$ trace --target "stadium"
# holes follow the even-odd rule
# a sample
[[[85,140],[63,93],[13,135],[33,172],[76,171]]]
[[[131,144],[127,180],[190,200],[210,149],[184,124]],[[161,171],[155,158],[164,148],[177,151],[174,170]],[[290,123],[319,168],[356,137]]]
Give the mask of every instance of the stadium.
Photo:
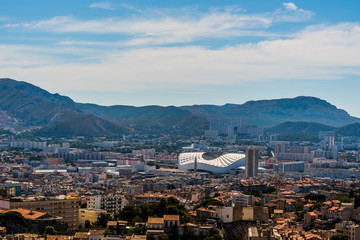
[[[179,155],[178,166],[179,170],[194,170],[195,166],[198,171],[204,171],[216,173],[229,173],[231,169],[234,169],[245,166],[245,154],[233,153],[224,154],[220,156],[210,160],[205,159],[203,156],[206,152],[193,152],[189,153],[182,153]]]

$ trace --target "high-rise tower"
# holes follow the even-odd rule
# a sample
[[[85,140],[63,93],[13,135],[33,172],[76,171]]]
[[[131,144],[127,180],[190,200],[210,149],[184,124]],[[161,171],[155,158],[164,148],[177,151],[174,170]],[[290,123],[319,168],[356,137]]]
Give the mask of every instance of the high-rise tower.
[[[258,165],[259,151],[256,147],[252,146],[249,146],[246,150],[246,162],[245,164],[246,178],[255,177],[259,176],[258,175]]]

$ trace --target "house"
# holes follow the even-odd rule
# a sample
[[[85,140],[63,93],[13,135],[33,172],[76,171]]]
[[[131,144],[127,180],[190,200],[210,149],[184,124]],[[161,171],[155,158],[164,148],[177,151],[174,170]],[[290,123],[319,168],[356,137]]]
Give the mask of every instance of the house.
[[[199,208],[196,210],[196,214],[197,218],[202,219],[213,218],[217,218],[217,216],[216,211],[211,209],[205,208],[201,207],[203,208]]]
[[[46,240],[72,240],[73,238],[73,236],[63,235],[46,235]]]
[[[215,225],[200,225],[191,223],[187,223],[182,225],[181,225],[179,233],[180,236],[182,236],[187,232],[193,232],[194,236],[197,237],[204,236],[208,236],[210,233],[211,229],[215,227]]]
[[[115,234],[119,234],[124,232],[126,229],[127,221],[117,220],[119,221],[108,221],[107,225],[107,229],[108,229],[115,233]]]
[[[160,234],[164,233],[164,218],[149,217],[147,223],[147,237],[151,238],[155,238],[156,239]]]
[[[308,212],[304,214],[304,228],[305,226],[309,226],[313,224],[314,224],[315,220],[319,217],[318,216],[315,212]]]
[[[102,240],[104,239],[105,231],[106,230],[97,229],[93,229],[95,230],[90,230],[88,236],[90,237],[87,239],[92,240]]]
[[[88,232],[76,232],[73,239],[76,240],[88,240],[89,238]]]
[[[180,225],[180,219],[179,215],[165,215],[163,216],[164,222],[164,228],[172,229],[174,227],[179,227]]]
[[[6,227],[0,227],[0,235],[1,237],[5,237],[6,235]]]

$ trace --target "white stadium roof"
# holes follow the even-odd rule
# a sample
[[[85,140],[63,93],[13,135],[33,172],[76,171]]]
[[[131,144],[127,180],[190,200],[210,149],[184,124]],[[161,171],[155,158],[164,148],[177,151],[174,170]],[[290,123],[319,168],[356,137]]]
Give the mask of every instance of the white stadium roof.
[[[245,165],[245,154],[237,154],[233,153],[229,154],[225,154],[217,158],[211,160],[207,160],[203,158],[204,152],[193,152],[189,153],[180,153],[178,163],[178,168],[182,170],[193,170],[195,166],[195,159],[197,159],[197,170],[201,170],[210,172],[221,173],[229,173],[231,169],[234,169]]]

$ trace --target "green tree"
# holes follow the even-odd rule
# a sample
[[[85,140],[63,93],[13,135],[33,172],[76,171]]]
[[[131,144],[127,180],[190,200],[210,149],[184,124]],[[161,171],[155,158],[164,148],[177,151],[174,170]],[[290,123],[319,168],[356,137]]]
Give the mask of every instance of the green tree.
[[[158,235],[158,239],[161,240],[169,240],[169,236],[165,233],[162,233]]]
[[[128,230],[127,230],[126,234],[127,236],[131,236],[135,234],[136,235],[142,235],[146,234],[146,227],[144,226],[136,226],[138,227],[131,228]]]
[[[359,194],[356,194],[355,197],[354,204],[354,208],[357,209],[360,205],[360,198]]]
[[[261,197],[262,196],[262,192],[256,189],[254,189],[252,190],[244,193],[248,195],[252,195],[256,197]]]
[[[337,234],[333,236],[329,239],[332,240],[348,240],[348,236],[344,234]]]
[[[176,188],[174,184],[168,184],[168,187],[167,187],[170,191],[172,189],[176,189]]]
[[[322,205],[322,204],[318,202],[318,203],[313,204],[313,206],[309,208],[310,213],[311,212],[315,210],[320,208]]]
[[[216,233],[218,234],[215,234],[211,236],[206,237],[204,240],[222,240],[223,239],[220,234]]]
[[[170,205],[179,205],[180,203],[178,199],[177,201],[177,199],[173,197],[169,197],[167,200],[167,204]]]
[[[111,230],[107,229],[105,231],[105,236],[112,235],[115,233]]]
[[[269,187],[268,187],[262,192],[265,193],[271,193],[276,192],[276,188],[271,186]]]
[[[343,203],[347,203],[351,202],[349,198],[349,197],[344,195],[344,196],[339,197],[339,200]]]
[[[136,213],[138,213],[137,209],[133,206],[132,205],[128,205],[124,207],[124,209],[117,214],[116,215],[115,217],[118,219],[122,220],[131,221],[139,214]]]
[[[95,224],[96,225],[104,228],[107,227],[108,220],[109,221],[111,221],[115,219],[108,213],[102,213],[98,216],[97,221]]]
[[[174,205],[170,205],[165,208],[165,213],[169,215],[177,215],[179,212],[178,208]]]
[[[193,229],[190,227],[185,225],[183,229],[183,235],[181,236],[181,240],[194,240],[197,238],[195,238]]]
[[[85,223],[85,228],[90,228],[91,224],[89,220],[86,220]]]
[[[21,213],[14,211],[10,211],[5,213],[0,213],[0,225],[5,227],[7,228],[7,232],[10,233],[23,232],[26,228],[27,227],[25,218],[23,217]]]
[[[140,207],[140,211],[139,216],[142,220],[142,221],[146,222],[148,218],[148,217],[152,215],[152,211],[151,210],[147,204],[141,204]]]
[[[355,193],[352,188],[351,191],[349,193],[349,198],[354,198],[355,197]]]
[[[47,226],[46,225],[44,234],[49,235],[57,235],[57,233],[54,228],[53,226]]]
[[[178,228],[177,226],[173,226],[170,233],[169,234],[169,239],[179,239],[179,233]]]
[[[206,208],[207,207],[210,205],[220,206],[224,206],[223,202],[220,201],[209,196],[205,196],[205,200],[195,206],[195,209],[202,207]]]
[[[326,200],[326,196],[322,194],[308,194],[304,197],[306,198],[304,199],[311,200],[319,202],[324,202]]]
[[[160,214],[161,212],[161,216],[163,214],[166,207],[168,203],[166,199],[164,198],[162,198],[157,205],[158,209],[157,209]]]
[[[303,210],[304,209],[304,205],[301,203],[296,203],[295,206],[295,211],[298,212]]]
[[[297,212],[297,216],[296,221],[298,222],[302,222],[305,214],[307,212],[304,210],[300,211],[302,212]]]

